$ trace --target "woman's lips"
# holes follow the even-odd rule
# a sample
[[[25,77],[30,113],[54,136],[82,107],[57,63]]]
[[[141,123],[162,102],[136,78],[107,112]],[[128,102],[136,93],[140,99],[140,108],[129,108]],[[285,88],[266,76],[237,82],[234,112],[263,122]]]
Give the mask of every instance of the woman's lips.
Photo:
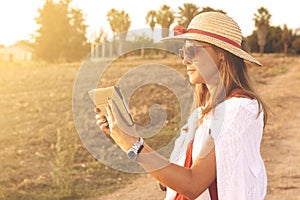
[[[196,71],[196,69],[191,68],[187,68],[187,73],[190,74]]]

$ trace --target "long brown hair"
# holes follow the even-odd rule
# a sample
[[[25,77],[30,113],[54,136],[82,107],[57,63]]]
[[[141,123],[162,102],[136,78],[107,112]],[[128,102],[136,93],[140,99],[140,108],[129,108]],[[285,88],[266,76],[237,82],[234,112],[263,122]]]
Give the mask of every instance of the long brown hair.
[[[196,84],[196,88],[197,100],[198,106],[203,106],[202,115],[199,123],[201,123],[204,117],[211,111],[220,103],[227,97],[231,94],[234,89],[241,89],[254,99],[258,101],[259,106],[259,110],[258,115],[263,111],[264,115],[264,125],[266,125],[268,116],[268,109],[265,103],[257,93],[253,87],[249,76],[248,69],[248,65],[244,61],[244,60],[228,52],[217,47],[212,45],[216,53],[220,53],[224,55],[224,59],[220,62],[218,67],[221,81],[214,91],[214,94],[211,94],[208,89],[206,84],[202,83],[200,84]]]

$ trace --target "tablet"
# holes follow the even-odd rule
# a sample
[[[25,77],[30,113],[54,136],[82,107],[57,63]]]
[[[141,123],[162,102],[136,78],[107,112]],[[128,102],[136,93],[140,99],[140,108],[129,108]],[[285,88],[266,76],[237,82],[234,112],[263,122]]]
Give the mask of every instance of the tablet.
[[[88,91],[89,96],[97,108],[101,109],[101,113],[107,116],[107,112],[105,107],[108,103],[108,98],[110,98],[114,101],[119,112],[124,121],[130,126],[134,125],[134,122],[132,117],[129,111],[129,109],[124,97],[119,86],[109,86],[111,87],[101,88],[96,88]]]

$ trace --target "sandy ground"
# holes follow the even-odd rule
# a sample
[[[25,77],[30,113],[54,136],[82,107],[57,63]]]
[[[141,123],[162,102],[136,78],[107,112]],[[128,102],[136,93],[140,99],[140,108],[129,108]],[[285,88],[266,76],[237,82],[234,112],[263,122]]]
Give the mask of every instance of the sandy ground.
[[[288,72],[259,84],[257,88],[262,96],[268,103],[272,110],[272,113],[269,118],[269,123],[265,130],[261,149],[263,158],[266,165],[268,176],[268,187],[267,200],[283,200],[287,199],[292,200],[300,199],[300,157],[299,153],[300,147],[300,135],[298,131],[300,128],[300,86],[300,59],[296,58],[294,63],[287,66]],[[147,174],[143,174],[132,184],[127,185],[123,188],[109,195],[97,198],[97,199],[118,200],[116,199],[129,200],[156,200],[163,199],[164,193],[158,188],[157,181]]]

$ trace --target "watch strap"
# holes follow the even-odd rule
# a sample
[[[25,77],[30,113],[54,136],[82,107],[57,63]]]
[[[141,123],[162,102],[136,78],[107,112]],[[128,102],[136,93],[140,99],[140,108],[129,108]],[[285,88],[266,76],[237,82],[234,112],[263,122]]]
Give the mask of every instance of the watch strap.
[[[140,152],[141,152],[144,146],[143,143],[144,145],[144,141],[142,137],[139,137],[139,141],[138,139],[129,150],[127,153],[129,159],[135,159]]]

